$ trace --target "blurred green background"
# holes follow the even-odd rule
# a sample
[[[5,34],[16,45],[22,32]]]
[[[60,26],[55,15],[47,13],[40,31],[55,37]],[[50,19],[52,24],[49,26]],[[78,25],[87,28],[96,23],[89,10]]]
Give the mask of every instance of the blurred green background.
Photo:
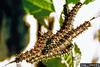
[[[25,46],[27,45],[29,41],[28,32],[28,26],[26,26],[23,20],[23,15],[24,17],[25,13],[22,3],[22,0],[1,0],[0,3],[0,61],[4,60],[6,58],[12,56],[10,55],[21,53],[19,52],[23,50],[23,47],[27,47]]]

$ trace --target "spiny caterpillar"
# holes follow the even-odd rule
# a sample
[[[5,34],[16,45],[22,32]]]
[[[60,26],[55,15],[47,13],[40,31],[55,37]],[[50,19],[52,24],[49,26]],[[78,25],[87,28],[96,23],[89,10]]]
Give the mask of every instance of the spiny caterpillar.
[[[53,47],[53,48],[49,46],[50,50],[49,48],[49,52],[42,55],[38,56],[34,58],[35,57],[32,57],[26,60],[27,62],[32,63],[40,61],[46,59],[54,57],[58,57],[63,54],[68,53],[69,50],[70,52],[72,45],[71,43],[70,45],[70,40],[71,40],[79,34],[86,30],[87,28],[91,26],[90,22],[89,21],[85,21],[85,23],[84,23],[75,29],[68,32],[64,37],[64,38],[61,39],[57,44],[58,45],[54,44],[56,47]]]
[[[82,3],[78,2],[80,3],[77,3],[69,13],[67,17],[65,17],[65,19],[68,19],[64,21],[63,25],[59,31],[55,34],[54,35],[53,37],[52,35],[52,39],[56,41],[59,41],[59,39],[61,39],[63,36],[65,34],[72,29],[72,22],[74,18],[74,17],[77,13],[79,9],[82,5]],[[58,39],[58,40],[57,40],[57,39]]]
[[[65,22],[63,25],[67,25],[66,23],[69,23],[71,26],[75,16],[83,4],[80,2],[78,2],[73,8],[69,13],[68,11],[67,17],[64,11],[65,17],[64,23]],[[66,8],[66,6],[64,5],[65,10]],[[63,27],[65,26],[61,26]]]
[[[48,50],[48,45],[53,46],[50,44],[53,44],[59,42],[59,41],[67,32],[68,34],[68,30],[69,32],[73,27],[72,26],[72,22],[79,9],[80,7],[81,9],[82,3],[78,2],[68,14],[67,18],[65,14],[65,18],[64,23],[63,25],[60,30],[61,31],[59,31],[50,38],[49,41],[51,41],[51,43],[44,47],[43,51],[42,49],[42,53],[48,52],[49,48]],[[65,4],[64,7],[65,8],[66,8]],[[66,12],[66,11],[65,10],[65,12]],[[48,42],[48,41],[47,40],[47,42]]]

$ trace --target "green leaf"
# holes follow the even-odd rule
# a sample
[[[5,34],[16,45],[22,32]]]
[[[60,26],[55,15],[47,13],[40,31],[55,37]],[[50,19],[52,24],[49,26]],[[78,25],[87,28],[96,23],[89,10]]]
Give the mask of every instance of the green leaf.
[[[61,63],[61,59],[59,58],[51,58],[53,59],[49,59],[45,61],[42,62],[47,66],[45,67],[66,67],[66,65]]]
[[[31,13],[37,13],[41,11],[41,10],[45,10],[50,12],[54,11],[54,7],[52,1],[50,0],[23,0],[23,5],[25,10],[30,12]]]
[[[75,4],[79,2],[81,0],[66,0],[66,3],[69,3],[67,4],[71,3]]]
[[[65,61],[66,61],[65,65],[66,64],[68,65],[65,67],[73,67],[74,65],[74,63],[73,60],[74,62],[72,50],[70,53],[67,53],[63,55]]]
[[[61,28],[63,25],[64,20],[63,19],[62,14],[64,13],[61,13],[59,21],[60,25]]]
[[[84,4],[87,4],[94,1],[95,0],[85,0]]]
[[[40,8],[50,11],[54,11],[53,5],[51,0],[30,0],[28,1],[34,4],[32,5],[35,5],[39,7]]]
[[[50,0],[23,0],[23,4],[24,10],[27,12],[25,13],[29,13],[33,15],[34,15],[34,16],[40,24],[45,26],[46,27],[47,27],[44,21],[44,18],[48,16],[49,16],[50,13],[54,11],[54,9],[53,2]]]
[[[29,13],[36,13],[40,11],[39,7],[38,7],[34,5],[30,2],[27,0],[23,0],[23,6],[25,11]]]
[[[74,44],[74,52],[80,54],[81,54],[81,52],[78,46],[76,45],[78,44]]]
[[[77,67],[79,65],[81,57],[81,52],[77,45],[75,43],[74,45],[74,55],[75,53],[74,61],[76,62],[75,65]]]

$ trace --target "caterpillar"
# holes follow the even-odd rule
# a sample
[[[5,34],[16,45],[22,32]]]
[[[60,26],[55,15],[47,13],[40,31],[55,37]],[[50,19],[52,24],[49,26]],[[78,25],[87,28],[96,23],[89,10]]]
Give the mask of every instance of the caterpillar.
[[[72,21],[74,18],[74,17],[77,13],[79,9],[80,7],[81,9],[82,3],[78,2],[69,13],[68,15],[69,16],[64,18],[68,20],[65,20],[63,25],[60,30],[61,31],[59,31],[55,34],[53,35],[51,39],[57,42],[60,40],[58,39],[61,39],[65,33],[66,34],[69,30],[70,32],[70,28],[72,28]]]
[[[74,19],[75,16],[83,4],[80,2],[79,1],[67,15],[67,18],[65,14],[65,19],[62,27],[60,28],[68,30],[66,28],[70,27],[68,28],[70,29],[71,28],[72,29],[73,28],[73,24],[72,23]],[[68,25],[68,26],[67,27],[67,25]],[[69,25],[70,25],[70,26],[69,27]],[[66,32],[65,33],[66,35]]]
[[[64,37],[65,38],[62,38],[59,42],[59,44],[58,42],[56,48],[54,45],[55,45],[57,44],[51,45],[54,46],[53,48],[51,47],[49,45],[49,48],[52,48],[51,50],[49,49],[49,52],[44,54],[42,54],[39,56],[35,57],[35,58],[31,56],[32,57],[26,60],[26,61],[30,63],[32,63],[40,61],[44,59],[50,58],[56,56],[66,53],[70,50],[69,48],[73,45],[70,45],[70,40],[71,40],[84,31],[89,27],[91,26],[90,22],[89,21],[85,21],[85,23],[84,23],[75,29],[72,30],[67,33]]]
[[[47,44],[47,46],[44,47],[44,49],[42,50],[42,53],[48,52],[49,49],[48,49],[48,45],[53,46],[51,45],[53,43],[53,44],[59,42],[60,39],[65,36],[64,36],[69,31],[72,29],[72,21],[73,21],[74,17],[77,13],[80,7],[81,9],[82,3],[79,2],[73,7],[73,9],[69,12],[68,17],[65,17],[65,20],[63,26],[61,28],[60,31],[59,31],[51,37],[49,40],[47,40],[47,43],[49,42],[52,42],[50,44]],[[66,9],[64,5],[64,8]],[[66,11],[65,11],[66,12]],[[65,16],[66,16],[66,15]]]

